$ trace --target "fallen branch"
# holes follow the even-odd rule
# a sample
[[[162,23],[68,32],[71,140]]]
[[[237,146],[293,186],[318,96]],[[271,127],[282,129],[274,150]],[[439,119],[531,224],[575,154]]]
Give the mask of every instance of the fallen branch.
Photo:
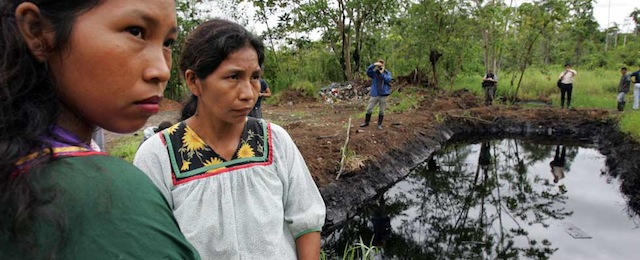
[[[467,115],[457,116],[459,115],[446,115],[453,118],[459,118],[466,119],[470,121],[479,121],[492,124],[495,122],[487,120],[477,117],[475,117]]]
[[[333,138],[338,137],[339,133],[340,132],[337,132],[333,135],[323,136],[319,136],[315,138],[319,140],[320,139]]]
[[[336,178],[336,180],[338,180],[343,171],[345,159],[347,155],[347,148],[349,140],[349,136],[351,124],[351,117],[349,117],[346,135],[346,138],[345,143],[341,150],[342,154],[341,157],[340,168]]]

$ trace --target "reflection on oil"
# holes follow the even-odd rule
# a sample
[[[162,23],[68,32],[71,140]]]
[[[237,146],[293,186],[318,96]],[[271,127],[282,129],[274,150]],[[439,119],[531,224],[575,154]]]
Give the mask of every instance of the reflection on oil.
[[[344,252],[345,245],[351,245],[360,239],[383,249],[378,259],[634,259],[640,251],[636,245],[640,235],[635,216],[630,217],[625,210],[626,205],[619,191],[617,180],[606,175],[603,156],[593,149],[564,145],[546,145],[516,140],[498,140],[471,144],[452,144],[427,160],[407,177],[376,197],[372,203],[364,206],[346,225],[325,236],[324,249],[329,252]]]
[[[553,181],[554,183],[558,183],[559,180],[564,178],[564,171],[566,160],[565,158],[566,154],[566,147],[564,146],[558,145],[557,144],[555,153],[554,158],[550,163],[551,168],[551,172],[554,176]],[[561,151],[560,153],[560,149],[562,149]]]

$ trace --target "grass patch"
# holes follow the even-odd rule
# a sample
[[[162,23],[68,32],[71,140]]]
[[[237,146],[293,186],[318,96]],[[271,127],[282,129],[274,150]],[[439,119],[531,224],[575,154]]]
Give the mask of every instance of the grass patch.
[[[397,91],[392,92],[392,94],[387,97],[386,104],[385,115],[401,113],[411,111],[417,109],[420,103],[424,98],[424,95],[417,92],[417,90],[412,88],[407,88],[401,92]],[[358,118],[364,118],[366,114],[366,110],[364,110],[355,115]],[[372,115],[378,115],[379,111],[379,106],[376,105],[372,111]],[[368,105],[369,96],[364,99]]]
[[[363,242],[362,238],[360,238],[359,241],[350,246],[346,247],[341,257],[337,256],[333,256],[327,255],[322,249],[321,253],[320,260],[336,259],[347,260],[372,260],[376,259],[376,255],[380,254],[380,248],[372,245],[373,239],[368,245]]]
[[[401,92],[397,91],[392,92],[388,99],[392,99],[394,102],[391,103],[388,110],[392,113],[400,113],[414,110],[418,108],[420,102],[424,99],[424,95],[417,93],[415,89],[409,88]]]
[[[312,83],[308,81],[298,81],[293,84],[292,84],[291,88],[300,92],[304,95],[308,97],[312,97],[318,101],[320,97],[318,92],[319,88],[318,88]]]
[[[619,68],[606,69],[583,70],[580,68],[575,68],[577,72],[574,82],[574,87],[572,93],[572,106],[577,107],[608,108],[615,108],[617,91],[617,87],[620,77]],[[560,92],[556,85],[557,80],[564,68],[560,66],[552,66],[543,68],[530,68],[526,71],[519,89],[518,90],[518,98],[526,100],[552,100],[555,104],[559,103]],[[465,88],[480,96],[483,94],[481,86],[482,75],[465,74],[458,77],[455,86],[451,87],[452,91]],[[501,75],[498,75],[499,81],[496,93],[496,97],[505,96],[511,96],[515,93],[519,77],[514,78],[512,72],[505,72]],[[513,84],[510,83],[513,78]]]
[[[300,93],[302,97],[308,97],[315,100],[320,100],[319,89],[312,83],[308,81],[298,81],[294,83],[289,87],[290,90],[294,90]],[[287,99],[292,98],[289,94],[284,94],[288,91],[281,91],[279,92],[272,92],[273,94],[271,98],[263,99],[263,103],[264,102],[271,105],[280,104],[286,104],[286,102],[291,101]]]
[[[637,127],[640,125],[640,113],[636,111],[630,110],[628,111],[623,113],[621,117],[619,123],[620,130],[631,135],[634,139],[639,140],[640,140],[640,128]]]
[[[107,150],[110,155],[122,158],[127,161],[131,163],[133,162],[133,159],[137,150],[141,140],[141,136],[131,135],[117,139],[107,147]]]
[[[618,67],[607,69],[600,68],[591,70],[584,70],[578,66],[572,93],[572,107],[583,108],[616,109],[617,101],[617,88],[621,74]],[[554,106],[560,107],[560,92],[556,85],[557,80],[563,70],[562,66],[552,66],[544,68],[528,68],[524,76],[518,94],[518,98],[528,100],[550,100]],[[640,141],[640,129],[634,126],[640,125],[640,113],[631,110],[630,105],[633,101],[632,90],[626,95],[627,105],[626,110],[620,118],[619,126],[622,131],[629,134]],[[459,76],[454,86],[448,88],[452,90],[467,89],[479,96],[483,95],[481,85],[482,75],[465,74]],[[509,96],[514,93],[518,78],[514,79],[513,87],[511,86],[512,72],[506,72],[502,75],[498,75],[499,79],[496,96]]]

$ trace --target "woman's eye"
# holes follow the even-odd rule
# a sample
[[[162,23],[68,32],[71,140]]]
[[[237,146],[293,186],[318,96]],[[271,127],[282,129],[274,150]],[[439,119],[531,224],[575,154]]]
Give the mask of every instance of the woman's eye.
[[[239,79],[239,78],[238,74],[232,74],[234,75],[229,75],[228,78],[233,79]]]
[[[174,44],[175,43],[175,39],[169,39],[167,40],[162,44],[166,47],[171,48]]]
[[[143,29],[141,27],[133,26],[128,28],[127,29],[127,30],[130,34],[134,36],[139,37],[141,38],[143,33]]]

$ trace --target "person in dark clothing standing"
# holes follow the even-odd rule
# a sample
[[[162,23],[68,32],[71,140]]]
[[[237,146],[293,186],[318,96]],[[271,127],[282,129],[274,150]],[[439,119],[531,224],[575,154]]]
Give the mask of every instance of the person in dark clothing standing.
[[[384,196],[382,193],[379,198],[378,203],[373,210],[370,220],[373,226],[374,236],[372,240],[372,245],[379,247],[384,247],[386,241],[390,238],[392,231],[391,221]]]
[[[391,72],[385,69],[385,64],[383,60],[379,60],[369,66],[366,73],[372,79],[372,83],[370,91],[370,97],[366,112],[365,123],[359,126],[362,127],[367,127],[369,124],[373,110],[376,104],[379,104],[378,125],[378,129],[382,131],[382,124],[384,116],[384,112],[386,105],[386,99],[391,93],[391,88],[389,84],[392,79]]]
[[[261,103],[262,99],[265,97],[269,97],[271,96],[271,92],[266,81],[262,78],[258,81],[260,81],[260,91],[259,96],[254,107],[248,116],[256,118],[262,118]]]
[[[629,92],[630,86],[630,77],[627,73],[627,68],[622,66],[621,70],[621,74],[622,74],[618,87],[618,94],[617,99],[618,103],[617,108],[618,111],[622,111],[624,110],[625,102],[625,98],[624,100],[625,95]]]
[[[483,79],[482,86],[485,96],[485,105],[490,106],[495,96],[497,80],[497,76],[494,74],[492,70],[489,70],[487,74],[486,73]]]
[[[490,151],[490,143],[488,142],[482,142],[479,155],[478,164],[479,169],[481,169],[484,174],[486,174],[490,168],[492,163],[492,157]]]

